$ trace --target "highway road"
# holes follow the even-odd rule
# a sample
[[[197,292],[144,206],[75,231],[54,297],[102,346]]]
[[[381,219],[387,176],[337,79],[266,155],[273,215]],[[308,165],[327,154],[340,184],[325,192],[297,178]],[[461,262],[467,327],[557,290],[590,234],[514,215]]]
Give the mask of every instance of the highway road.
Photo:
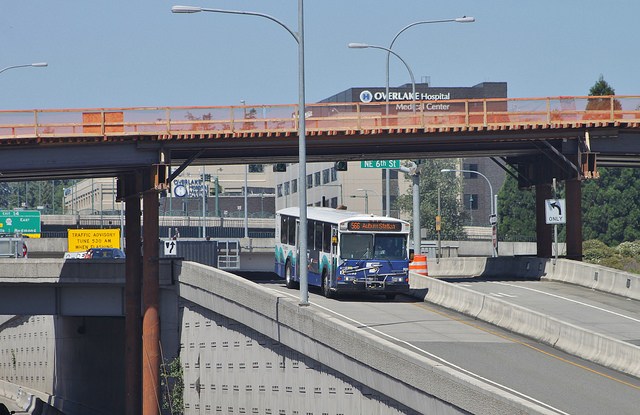
[[[465,287],[550,316],[571,324],[636,345],[640,345],[640,302],[635,300],[606,293],[575,285],[549,281],[494,281],[475,278],[471,279],[442,279],[459,284]]]
[[[358,297],[354,296],[326,299],[316,290],[310,289],[309,299],[312,307],[338,318],[360,329],[364,330],[472,376],[485,383],[502,389],[514,395],[546,407],[553,414],[599,415],[607,413],[621,415],[637,415],[640,407],[640,379],[617,372],[577,358],[542,344],[485,323],[407,296],[400,296],[392,302],[376,296]],[[262,281],[261,284],[284,295],[299,299],[299,291],[285,288],[283,281]],[[506,295],[508,291],[497,284],[486,283],[489,290],[499,286]]]

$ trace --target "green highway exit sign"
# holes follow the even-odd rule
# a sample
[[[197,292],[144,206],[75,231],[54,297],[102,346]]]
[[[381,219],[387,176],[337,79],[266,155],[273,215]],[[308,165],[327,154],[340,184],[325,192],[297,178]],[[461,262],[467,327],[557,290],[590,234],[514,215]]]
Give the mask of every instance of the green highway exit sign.
[[[370,161],[361,161],[361,168],[401,168],[400,160],[372,160]]]
[[[12,210],[0,210],[0,233],[41,234],[41,215],[40,211]]]

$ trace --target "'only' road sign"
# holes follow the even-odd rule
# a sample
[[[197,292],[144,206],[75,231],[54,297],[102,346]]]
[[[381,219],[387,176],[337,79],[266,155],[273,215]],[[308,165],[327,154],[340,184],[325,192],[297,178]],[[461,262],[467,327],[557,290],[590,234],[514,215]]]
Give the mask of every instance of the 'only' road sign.
[[[566,224],[566,210],[565,199],[545,199],[545,214],[546,224]]]

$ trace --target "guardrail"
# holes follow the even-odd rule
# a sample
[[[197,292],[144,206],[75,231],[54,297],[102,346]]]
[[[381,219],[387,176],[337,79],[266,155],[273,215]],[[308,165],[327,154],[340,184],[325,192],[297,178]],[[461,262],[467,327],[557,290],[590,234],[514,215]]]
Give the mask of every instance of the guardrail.
[[[539,98],[500,98],[428,101],[397,101],[388,103],[324,103],[307,105],[305,115],[307,132],[311,134],[338,131],[394,130],[400,128],[493,128],[530,127],[534,128],[591,123],[640,123],[640,96],[605,96],[599,97],[571,96]],[[67,137],[100,137],[138,135],[153,135],[169,137],[191,134],[231,135],[250,134],[297,134],[297,105],[285,105],[110,108],[26,110],[0,110],[0,138]]]

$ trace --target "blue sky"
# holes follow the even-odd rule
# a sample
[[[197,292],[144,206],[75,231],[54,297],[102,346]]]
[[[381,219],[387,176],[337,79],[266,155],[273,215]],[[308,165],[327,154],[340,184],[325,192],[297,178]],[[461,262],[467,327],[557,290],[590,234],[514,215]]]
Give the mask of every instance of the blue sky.
[[[91,0],[3,0],[0,6],[0,67],[46,61],[49,67],[11,69],[0,74],[0,109],[221,105],[291,103],[297,102],[297,46],[292,36],[275,23],[256,17],[208,13],[173,15],[169,9],[176,4],[253,11],[270,14],[297,31],[297,0]],[[347,49],[347,42],[362,42],[387,47],[396,33],[408,23],[473,15],[477,22],[469,24],[425,24],[408,29],[397,41],[394,49],[411,67],[418,81],[428,75],[433,86],[471,86],[484,81],[506,81],[510,97],[586,95],[601,73],[620,95],[640,95],[637,17],[640,13],[639,0],[613,0],[606,2],[591,0],[440,0],[305,0],[306,78],[306,102],[315,102],[352,86],[385,86],[385,52],[373,49],[359,50]],[[391,60],[391,86],[410,82],[406,68],[398,60]]]

